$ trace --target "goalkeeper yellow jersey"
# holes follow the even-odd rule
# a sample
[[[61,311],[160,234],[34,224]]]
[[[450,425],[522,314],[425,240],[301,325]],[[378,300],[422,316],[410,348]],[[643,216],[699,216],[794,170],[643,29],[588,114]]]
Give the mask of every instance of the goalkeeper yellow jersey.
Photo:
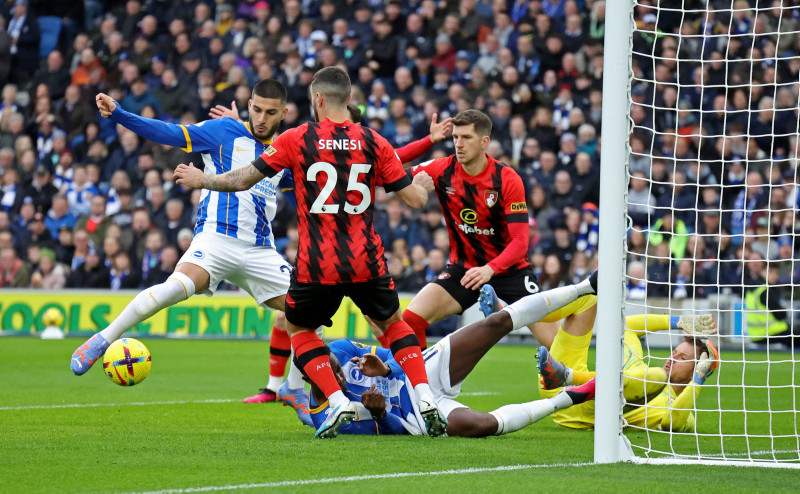
[[[623,416],[627,426],[659,430],[666,427],[676,431],[690,431],[694,429],[694,416],[688,408],[692,405],[692,399],[699,392],[700,386],[686,385],[679,398],[666,383],[667,375],[661,367],[649,367],[646,362],[639,337],[644,331],[627,329],[624,336],[624,383],[623,390],[626,403]],[[560,329],[549,350],[552,356],[565,365],[577,371],[587,371],[588,352],[591,339],[591,331],[582,336],[571,335]],[[554,422],[565,427],[580,429],[592,429],[594,425],[594,400],[562,410],[556,411],[552,415]],[[669,328],[669,318],[665,316],[648,316],[651,330]],[[545,399],[554,396],[562,389],[543,390],[540,376],[540,396]],[[591,307],[591,301],[587,300],[575,313],[579,313]]]

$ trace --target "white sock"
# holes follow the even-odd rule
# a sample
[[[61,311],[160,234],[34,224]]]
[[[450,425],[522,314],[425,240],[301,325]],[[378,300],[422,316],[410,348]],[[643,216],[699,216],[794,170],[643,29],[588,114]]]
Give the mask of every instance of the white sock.
[[[332,394],[328,397],[330,408],[333,410],[340,405],[346,403],[350,401],[342,391],[338,390]]]
[[[555,396],[549,399],[553,402],[554,411],[564,409],[570,407],[574,404],[572,399],[565,391],[561,391]]]
[[[290,389],[299,389],[304,388],[305,382],[303,379],[302,372],[298,369],[294,363],[294,355],[293,353],[290,362],[289,369],[288,373],[287,378],[288,385]]]
[[[587,295],[591,295],[595,294],[595,293],[591,286],[589,279],[587,279],[575,285],[578,291],[579,296]]]
[[[283,376],[274,376],[270,375],[266,388],[271,391],[277,393],[280,387],[283,383]]]
[[[179,272],[174,272],[164,283],[150,287],[139,293],[123,310],[111,324],[100,332],[101,336],[108,342],[112,342],[116,340],[126,331],[140,322],[145,320],[161,310],[191,297],[195,292],[195,285],[189,277]]]
[[[413,387],[418,399],[427,401],[428,403],[435,404],[435,400],[434,399],[428,383],[421,383]]]
[[[495,435],[500,435],[505,434],[519,430],[547,416],[557,410],[551,399],[542,399],[526,403],[506,405],[490,413],[495,416],[498,422],[498,429]]]
[[[576,285],[568,285],[527,296],[501,309],[506,311],[510,314],[514,329],[518,329],[539,321],[552,312],[574,301],[581,295]]]

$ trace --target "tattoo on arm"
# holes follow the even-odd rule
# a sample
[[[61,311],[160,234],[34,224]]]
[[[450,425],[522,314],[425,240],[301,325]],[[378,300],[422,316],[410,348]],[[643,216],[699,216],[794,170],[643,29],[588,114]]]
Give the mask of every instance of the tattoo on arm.
[[[203,180],[201,186],[206,189],[222,192],[233,192],[246,190],[250,188],[263,178],[265,175],[259,171],[256,167],[251,164],[250,165],[230,171],[220,175],[206,175]]]

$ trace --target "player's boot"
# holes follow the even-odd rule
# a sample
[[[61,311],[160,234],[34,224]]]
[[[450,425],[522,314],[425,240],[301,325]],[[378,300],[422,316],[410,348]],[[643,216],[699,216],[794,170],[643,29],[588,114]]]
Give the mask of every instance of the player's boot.
[[[277,397],[285,406],[289,406],[294,409],[302,423],[307,426],[314,427],[310,414],[308,395],[304,388],[293,389],[289,387],[289,382],[285,381],[279,389]]]
[[[335,438],[338,434],[339,430],[343,425],[351,423],[355,419],[356,411],[355,403],[348,401],[335,408],[331,414],[315,433],[315,438]]]
[[[420,413],[424,420],[427,433],[432,437],[442,436],[446,431],[448,422],[442,413],[436,405],[425,400],[420,400]]]
[[[484,284],[480,289],[479,302],[479,308],[486,318],[487,317],[503,308],[492,286],[488,284]]]
[[[277,395],[275,392],[266,388],[261,388],[258,393],[252,396],[243,399],[243,403],[260,403],[275,402],[278,400]]]
[[[98,332],[84,343],[73,353],[70,367],[74,374],[80,376],[87,372],[98,359],[103,356],[110,344]]]
[[[554,359],[545,346],[540,346],[537,354],[539,371],[540,375],[542,376],[544,389],[554,389],[565,385],[567,378],[567,368],[561,363]]]
[[[579,386],[569,387],[565,388],[562,392],[567,393],[570,397],[572,399],[573,405],[579,404],[594,399],[595,395],[595,386],[596,382],[594,377],[585,383]]]

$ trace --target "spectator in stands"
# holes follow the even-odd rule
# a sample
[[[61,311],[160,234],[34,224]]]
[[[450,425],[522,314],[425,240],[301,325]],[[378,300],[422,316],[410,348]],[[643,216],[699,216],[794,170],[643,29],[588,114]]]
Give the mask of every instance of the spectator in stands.
[[[17,257],[16,253],[12,247],[5,247],[0,250],[0,287],[11,288],[24,288],[29,286],[31,273],[30,272],[30,266]]]
[[[48,88],[50,97],[56,100],[63,98],[66,90],[70,83],[71,79],[69,69],[65,64],[63,54],[58,50],[54,50],[47,55],[45,67],[38,70],[34,76],[30,86],[37,87],[41,84],[45,84]]]
[[[60,289],[64,288],[66,284],[67,270],[65,265],[56,261],[56,255],[54,251],[50,249],[45,248],[40,251],[38,266],[31,276],[31,280],[30,284],[31,288],[38,288],[52,290]]]
[[[12,63],[11,78],[18,83],[27,83],[39,65],[39,54],[40,32],[36,17],[29,12],[27,0],[16,0],[14,3],[13,16],[8,23],[8,33],[11,38],[12,43],[10,50],[12,57]]]
[[[93,246],[87,250],[84,260],[67,278],[66,287],[71,288],[89,288],[106,289],[110,287],[110,278],[109,271],[101,261],[98,251]]]
[[[108,229],[112,221],[111,217],[106,216],[106,199],[102,195],[98,195],[91,198],[88,212],[76,221],[75,226],[76,230],[84,230],[89,233],[90,240],[95,245],[102,245]]]

